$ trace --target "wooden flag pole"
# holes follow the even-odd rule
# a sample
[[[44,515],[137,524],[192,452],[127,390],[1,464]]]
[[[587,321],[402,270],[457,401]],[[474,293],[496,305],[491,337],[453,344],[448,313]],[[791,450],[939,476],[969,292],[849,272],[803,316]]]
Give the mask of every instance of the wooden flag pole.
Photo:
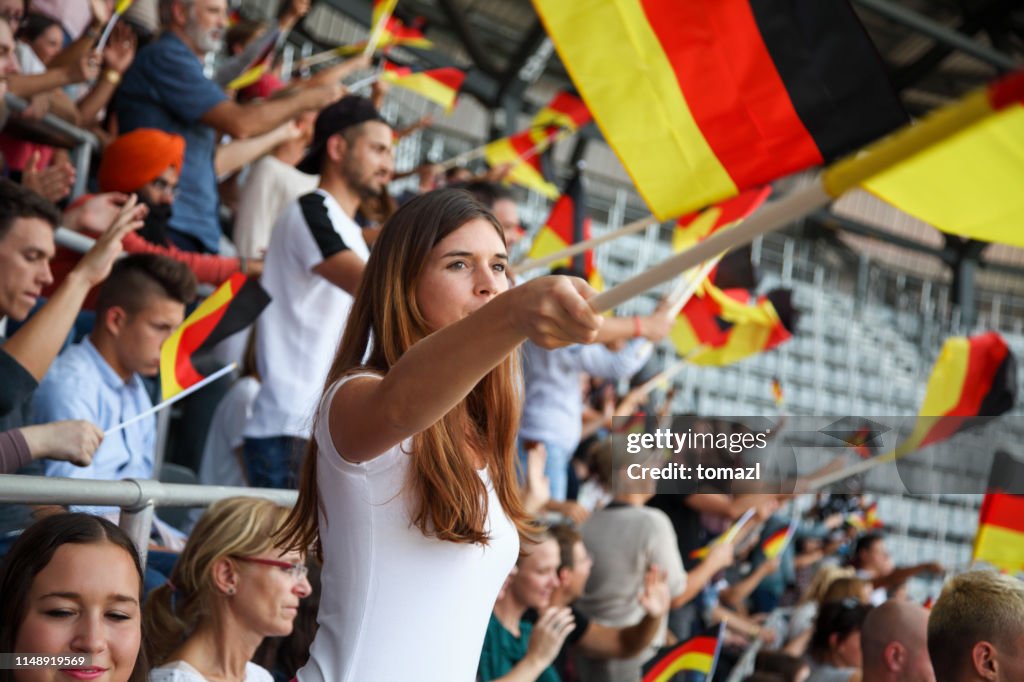
[[[133,417],[103,432],[105,437],[141,420],[161,410],[191,394],[223,376],[228,373],[236,367],[236,363],[231,363],[184,390],[168,399]]]
[[[607,311],[718,254],[749,243],[756,237],[780,228],[826,205],[847,191],[919,152],[956,134],[990,115],[999,108],[1024,99],[1024,72],[1018,72],[935,112],[913,125],[907,126],[828,167],[812,184],[798,190],[776,202],[768,204],[738,225],[718,232],[687,250],[589,300],[595,312]]]
[[[536,259],[527,260],[512,266],[512,274],[519,274],[544,267],[561,260],[575,256],[599,245],[613,240],[622,236],[639,232],[659,222],[652,215],[641,219],[637,220],[617,229],[582,242],[577,243],[553,253]]]
[[[679,284],[669,297],[671,304],[665,313],[670,319],[674,319],[690,299],[717,264],[721,257],[719,256],[703,263],[699,267],[688,270],[680,279]]]

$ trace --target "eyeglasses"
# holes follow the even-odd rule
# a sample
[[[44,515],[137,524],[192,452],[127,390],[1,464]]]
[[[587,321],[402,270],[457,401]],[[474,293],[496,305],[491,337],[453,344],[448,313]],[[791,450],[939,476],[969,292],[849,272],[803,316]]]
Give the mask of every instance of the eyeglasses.
[[[169,194],[173,198],[177,196],[178,192],[178,184],[172,184],[162,178],[157,178],[148,183],[154,191]]]
[[[307,565],[303,563],[291,563],[269,559],[254,557],[233,556],[232,558],[242,561],[280,568],[286,571],[296,581],[300,581],[306,578],[308,571]]]

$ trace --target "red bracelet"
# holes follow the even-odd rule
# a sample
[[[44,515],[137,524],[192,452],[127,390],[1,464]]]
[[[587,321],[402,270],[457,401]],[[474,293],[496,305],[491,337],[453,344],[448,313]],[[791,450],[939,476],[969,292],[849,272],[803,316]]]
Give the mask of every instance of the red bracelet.
[[[638,338],[643,336],[643,330],[641,320],[639,316],[633,316],[634,324],[634,338]]]

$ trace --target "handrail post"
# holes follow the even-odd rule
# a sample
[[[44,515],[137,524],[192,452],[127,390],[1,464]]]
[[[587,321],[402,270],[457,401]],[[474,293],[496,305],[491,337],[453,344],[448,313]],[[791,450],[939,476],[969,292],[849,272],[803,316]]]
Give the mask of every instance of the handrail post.
[[[149,542],[155,511],[155,505],[152,500],[148,500],[140,507],[131,509],[121,508],[119,527],[127,533],[134,543],[138,552],[142,569],[146,567]]]

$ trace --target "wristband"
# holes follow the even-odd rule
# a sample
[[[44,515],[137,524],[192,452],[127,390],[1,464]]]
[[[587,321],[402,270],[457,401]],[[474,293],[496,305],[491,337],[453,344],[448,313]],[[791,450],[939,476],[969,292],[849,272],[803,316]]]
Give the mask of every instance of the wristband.
[[[634,326],[634,338],[638,338],[643,336],[643,330],[641,320],[639,316],[633,316]]]

